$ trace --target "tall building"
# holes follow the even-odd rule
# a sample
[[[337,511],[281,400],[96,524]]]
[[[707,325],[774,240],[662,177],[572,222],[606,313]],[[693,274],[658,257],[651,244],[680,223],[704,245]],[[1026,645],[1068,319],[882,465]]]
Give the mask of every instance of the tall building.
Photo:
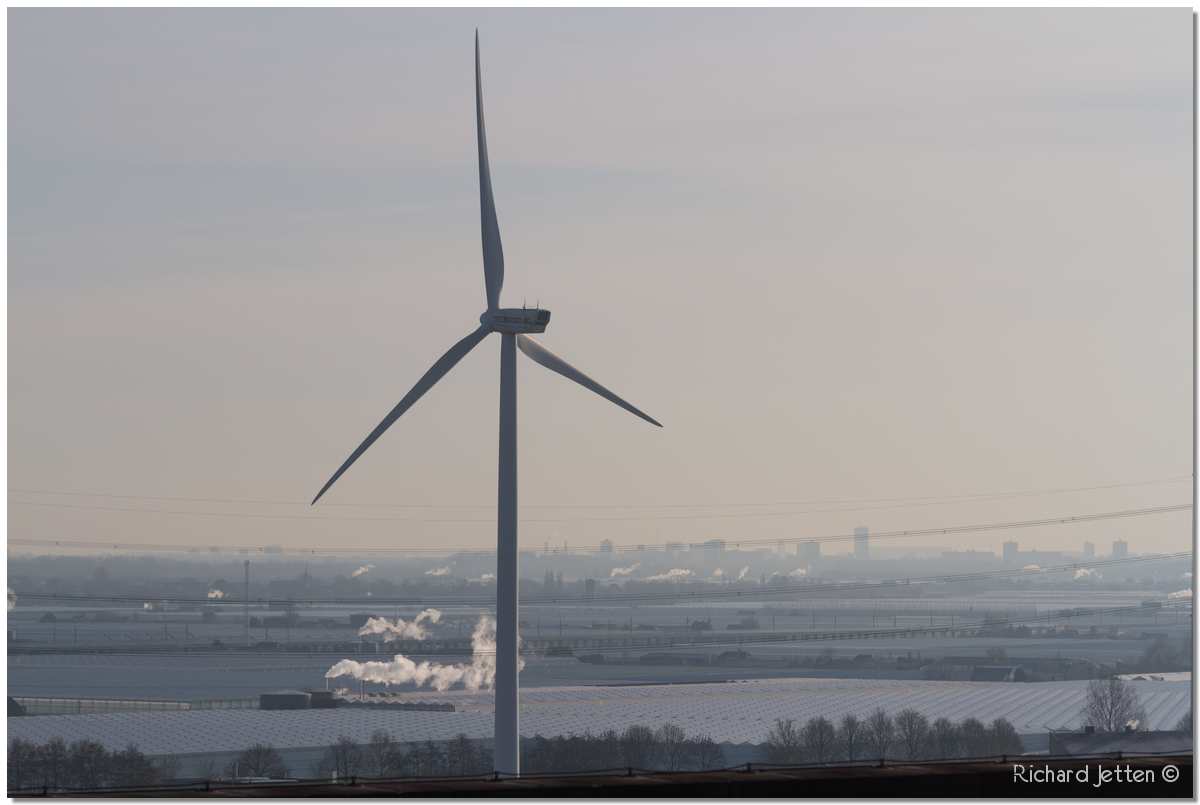
[[[1019,546],[1016,541],[1006,541],[1002,547],[1002,560],[1006,563],[1016,562],[1018,558]]]
[[[869,558],[869,531],[867,527],[856,527],[854,531],[854,558],[861,560],[865,560]]]
[[[1093,542],[1088,541],[1083,543],[1083,558],[1087,560],[1091,560],[1095,558],[1095,546]]]
[[[1128,545],[1126,541],[1122,540],[1117,540],[1112,543],[1112,559],[1125,559],[1128,555]]]
[[[797,549],[798,558],[804,561],[810,561],[819,560],[821,555],[821,546],[819,541],[808,541],[798,544]]]

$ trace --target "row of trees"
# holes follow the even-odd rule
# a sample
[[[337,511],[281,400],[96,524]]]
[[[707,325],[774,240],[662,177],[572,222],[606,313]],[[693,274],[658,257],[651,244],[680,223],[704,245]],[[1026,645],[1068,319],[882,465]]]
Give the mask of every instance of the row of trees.
[[[836,724],[823,717],[812,718],[802,725],[790,719],[776,721],[766,741],[767,762],[783,764],[816,763],[869,760],[882,758],[915,760],[964,758],[1019,754],[1024,750],[1014,726],[1005,719],[996,719],[989,726],[972,717],[956,723],[942,717],[932,722],[913,708],[902,710],[893,717],[881,708],[864,718],[849,713]]]
[[[346,736],[341,736],[310,769],[313,776],[325,778],[336,776],[340,778],[350,777],[463,776],[490,773],[493,766],[493,757],[490,749],[462,734],[447,742],[439,743],[428,741],[411,746],[407,751],[387,731],[375,731],[366,744],[361,744]]]
[[[85,740],[67,744],[60,737],[40,745],[18,739],[9,742],[7,776],[9,790],[43,788],[50,790],[65,789],[87,789],[142,786],[172,779],[176,776],[177,763],[170,758],[154,763],[133,745],[119,751],[111,752],[98,742]]]
[[[547,738],[539,735],[521,742],[522,769],[530,773],[590,771],[628,767],[670,771],[715,769],[726,765],[721,747],[708,735],[688,737],[681,727],[668,723],[656,730],[642,725],[632,725],[620,733],[612,729],[595,736],[589,733]]]
[[[667,724],[655,730],[643,725],[634,725],[619,733],[613,730],[596,735],[589,734],[548,737],[539,736],[521,741],[522,769],[528,772],[571,772],[630,767],[645,769],[677,770],[719,768],[725,764],[721,748],[708,736],[687,737],[683,729],[673,724]],[[309,770],[315,777],[459,776],[491,773],[494,765],[490,748],[462,734],[445,743],[424,742],[405,749],[386,731],[376,731],[365,745],[345,736],[340,737]],[[269,747],[250,748],[237,759],[237,773],[243,776],[282,776],[282,759]]]

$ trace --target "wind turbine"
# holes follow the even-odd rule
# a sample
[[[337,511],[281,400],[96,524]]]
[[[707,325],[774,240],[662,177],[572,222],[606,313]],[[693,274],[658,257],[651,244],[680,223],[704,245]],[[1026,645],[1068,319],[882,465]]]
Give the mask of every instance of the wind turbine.
[[[482,247],[487,308],[481,315],[479,327],[456,343],[436,362],[339,467],[311,502],[315,503],[380,436],[481,341],[493,332],[501,334],[499,450],[498,477],[497,605],[494,749],[494,768],[498,773],[519,774],[518,671],[518,594],[517,437],[516,348],[533,361],[585,387],[657,427],[662,424],[572,366],[527,334],[544,332],[550,318],[550,311],[538,308],[502,308],[498,305],[504,277],[504,261],[489,169],[484,121],[478,35],[475,31],[475,80]]]

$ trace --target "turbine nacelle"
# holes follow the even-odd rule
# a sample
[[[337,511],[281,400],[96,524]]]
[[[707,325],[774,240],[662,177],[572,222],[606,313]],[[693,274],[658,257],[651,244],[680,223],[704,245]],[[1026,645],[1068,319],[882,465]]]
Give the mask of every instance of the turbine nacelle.
[[[551,316],[550,311],[538,308],[511,308],[505,309],[501,308],[484,312],[480,317],[481,325],[491,331],[510,334],[539,333],[544,332]]]

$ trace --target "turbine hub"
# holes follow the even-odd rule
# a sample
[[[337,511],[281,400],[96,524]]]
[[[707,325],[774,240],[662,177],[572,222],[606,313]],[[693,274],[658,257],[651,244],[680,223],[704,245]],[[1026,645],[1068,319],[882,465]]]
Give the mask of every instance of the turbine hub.
[[[514,334],[521,333],[539,333],[544,332],[551,316],[550,311],[538,308],[507,308],[487,311],[480,315],[480,322],[494,332]]]

